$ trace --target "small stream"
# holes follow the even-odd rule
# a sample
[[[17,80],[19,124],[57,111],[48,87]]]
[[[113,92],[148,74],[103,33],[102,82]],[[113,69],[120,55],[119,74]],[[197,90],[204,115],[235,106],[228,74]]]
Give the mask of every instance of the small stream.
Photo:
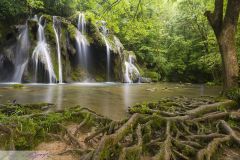
[[[91,109],[98,113],[108,117],[115,120],[119,120],[124,118],[127,114],[127,108],[137,103],[153,101],[157,101],[161,98],[165,97],[184,96],[188,97],[207,96],[218,96],[222,87],[216,86],[195,85],[185,84],[167,83],[145,84],[134,84],[112,83],[75,83],[71,84],[60,84],[56,85],[36,84],[26,84],[22,89],[16,89],[11,86],[11,84],[0,84],[0,103],[6,103],[10,101],[16,100],[17,103],[36,103],[45,102],[57,104],[55,109],[59,110],[64,108],[62,107],[69,107],[77,105],[80,105]]]

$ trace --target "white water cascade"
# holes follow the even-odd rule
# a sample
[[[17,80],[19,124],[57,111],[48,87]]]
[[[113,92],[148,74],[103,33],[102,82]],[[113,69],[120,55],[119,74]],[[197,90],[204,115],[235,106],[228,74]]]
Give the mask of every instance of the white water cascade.
[[[26,66],[28,62],[28,54],[30,46],[28,31],[28,27],[27,22],[22,29],[21,27],[21,31],[20,34],[18,38],[17,49],[16,47],[15,57],[14,61],[15,67],[14,75],[13,76],[12,81],[15,82],[21,83],[24,71]]]
[[[38,73],[38,69],[39,61],[44,65],[45,70],[47,70],[48,71],[49,83],[53,83],[56,81],[56,77],[54,71],[51,59],[49,50],[48,45],[46,42],[44,30],[44,25],[42,25],[43,20],[42,19],[43,17],[41,16],[38,21],[38,33],[37,38],[38,40],[37,45],[34,50],[32,56],[33,62],[34,60],[35,68],[35,82],[37,82]]]
[[[108,41],[106,37],[107,36],[103,36],[105,43],[106,47],[107,59],[107,81],[110,81],[110,70],[111,64],[110,63],[111,59],[110,55],[111,57],[110,52],[110,46]]]
[[[137,68],[134,64],[133,62],[133,58],[130,54],[129,57],[128,61],[125,61],[125,76],[124,74],[125,82],[128,83],[133,83],[133,79],[139,79],[140,75],[140,73]]]
[[[79,15],[78,22],[78,29],[83,35],[86,31],[86,22],[84,13],[80,13]]]
[[[59,78],[59,83],[63,83],[62,72],[62,68],[61,55],[60,42],[59,38],[59,34],[60,30],[59,32],[59,27],[57,27],[57,26],[59,22],[56,16],[53,16],[53,27],[55,35],[57,47],[58,61],[58,69],[59,75],[58,80]]]
[[[85,36],[86,32],[86,23],[84,13],[80,13],[79,15],[78,22],[78,30],[76,32],[76,36],[75,36],[77,52],[79,60],[80,65],[85,69],[87,74],[89,73],[88,68],[89,62],[88,64],[89,59],[88,54],[89,54],[88,49],[89,44]],[[86,77],[85,77],[86,79],[88,78]]]
[[[107,39],[108,31],[107,27],[105,26],[107,25],[105,21],[100,21],[102,26],[100,27],[100,31],[103,33],[101,34],[105,43],[106,49],[107,61],[106,59],[107,64],[106,65],[107,71],[106,75],[107,73],[107,81],[109,82],[111,79],[110,75],[111,63],[111,54],[110,50],[111,48],[109,43]]]

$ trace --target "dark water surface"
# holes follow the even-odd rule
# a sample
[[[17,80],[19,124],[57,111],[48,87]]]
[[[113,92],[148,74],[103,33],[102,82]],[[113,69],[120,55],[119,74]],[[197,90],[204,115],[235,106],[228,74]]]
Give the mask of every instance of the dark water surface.
[[[112,119],[117,120],[124,118],[127,114],[127,108],[137,103],[145,102],[150,101],[157,101],[161,98],[165,97],[184,96],[188,97],[205,96],[217,96],[219,93],[221,88],[216,86],[212,87],[212,86],[181,84],[167,83],[145,84],[133,84],[111,83],[75,83],[73,84],[47,85],[41,84],[28,84],[24,86],[24,88],[19,89],[15,89],[9,84],[0,84],[0,103],[5,103],[16,99],[17,103],[36,103],[45,102],[52,103],[56,104],[56,109],[61,109],[64,107],[68,107],[78,105],[92,109],[98,113],[108,117]]]

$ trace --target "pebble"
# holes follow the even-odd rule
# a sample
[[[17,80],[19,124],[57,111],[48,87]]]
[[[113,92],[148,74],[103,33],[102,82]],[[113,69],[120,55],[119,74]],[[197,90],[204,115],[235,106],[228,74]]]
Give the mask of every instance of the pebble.
[[[152,92],[156,91],[156,88],[149,88],[151,89],[146,89],[146,91],[151,91]]]

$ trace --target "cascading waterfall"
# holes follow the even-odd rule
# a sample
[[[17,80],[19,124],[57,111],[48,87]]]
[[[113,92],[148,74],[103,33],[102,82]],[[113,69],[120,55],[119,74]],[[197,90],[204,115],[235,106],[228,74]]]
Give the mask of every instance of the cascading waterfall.
[[[108,41],[106,37],[107,36],[103,36],[105,43],[106,47],[107,59],[107,81],[110,81],[110,66],[111,68],[110,62],[111,60],[110,57],[111,59],[110,55],[111,57],[110,52],[110,46]]]
[[[44,64],[45,70],[49,71],[48,72],[49,79],[49,83],[52,83],[56,81],[56,77],[54,71],[51,59],[49,50],[48,45],[46,42],[44,30],[44,25],[42,25],[42,20],[43,16],[41,16],[38,21],[38,33],[37,38],[38,40],[37,45],[34,50],[32,56],[33,62],[34,60],[35,68],[35,82],[37,82],[38,70],[39,61]]]
[[[76,41],[77,55],[78,53],[79,61],[80,65],[86,70],[87,74],[89,73],[88,68],[88,63],[89,59],[88,54],[89,54],[88,49],[89,44],[85,36],[86,30],[86,23],[84,13],[80,13],[79,15],[78,22],[78,30],[76,32],[76,38],[75,36]]]
[[[16,48],[14,64],[15,64],[15,69],[14,74],[12,80],[14,82],[16,82],[21,83],[23,75],[23,73],[28,62],[28,54],[30,46],[29,39],[28,31],[28,27],[27,22],[21,30],[20,34],[18,38],[17,48]]]
[[[106,59],[107,63],[106,65],[107,71],[107,81],[110,81],[111,79],[110,75],[111,63],[111,58],[110,45],[107,39],[108,31],[107,26],[106,28],[106,23],[105,21],[101,21],[102,25],[100,29],[101,29],[102,34],[101,34],[104,40],[106,48],[107,60]]]
[[[80,13],[79,15],[78,22],[78,29],[83,35],[86,31],[86,22],[84,13]]]
[[[108,24],[104,21],[100,21],[97,23],[101,23],[101,24],[100,28],[99,28],[102,33],[101,34],[105,43],[106,48],[107,60],[106,69],[107,67],[107,74],[106,72],[107,76],[107,81],[109,82],[111,79],[110,75],[111,65],[111,50],[110,52],[111,48],[110,45],[107,39],[108,34],[108,30],[106,26]]]
[[[76,33],[76,38],[75,36],[76,41],[76,45],[77,51],[79,58],[80,64],[83,68],[84,66],[84,69],[88,70],[88,42],[85,37],[81,32],[77,30]]]
[[[52,83],[75,82],[80,80],[83,82],[88,82],[103,81],[110,82],[114,80],[118,81],[135,82],[138,80],[136,64],[131,58],[128,58],[128,54],[134,56],[134,53],[125,50],[119,39],[109,32],[105,21],[99,21],[99,24],[88,23],[86,24],[85,18],[83,13],[79,13],[76,18],[77,24],[73,24],[73,22],[58,16],[35,16],[34,18],[28,19],[26,25],[15,25],[19,32],[16,38],[14,33],[6,37],[8,42],[14,42],[14,44],[9,43],[3,44],[4,49],[1,53],[0,58],[0,70],[1,74],[0,79],[1,82],[17,82],[40,83]],[[9,31],[16,31],[12,27]],[[30,42],[34,46],[30,47]],[[140,77],[140,80],[146,80],[142,78]],[[119,73],[115,72],[119,69]]]
[[[133,83],[133,76],[136,76],[139,80],[140,74],[140,73],[137,68],[133,63],[133,58],[130,54],[128,60],[129,61],[125,61],[125,70],[126,68],[125,72],[125,76],[124,76],[126,84],[127,83]]]
[[[57,47],[58,61],[58,66],[59,78],[58,76],[59,80],[59,83],[63,83],[62,73],[62,69],[61,54],[60,43],[59,39],[59,35],[60,31],[59,30],[59,25],[57,28],[57,26],[59,22],[60,21],[58,21],[56,16],[53,16],[53,27],[55,35]]]

